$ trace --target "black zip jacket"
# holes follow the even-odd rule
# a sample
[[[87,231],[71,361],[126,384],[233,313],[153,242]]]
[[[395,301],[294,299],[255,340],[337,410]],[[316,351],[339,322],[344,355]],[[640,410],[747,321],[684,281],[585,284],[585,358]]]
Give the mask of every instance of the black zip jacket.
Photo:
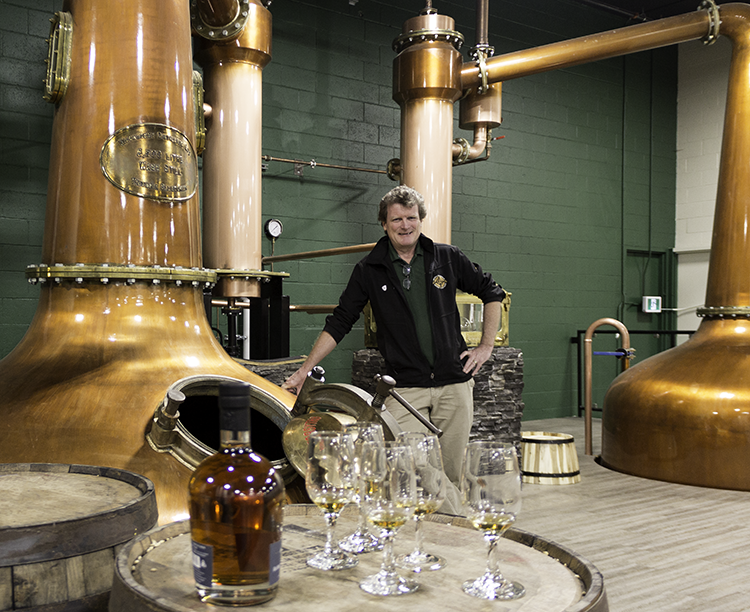
[[[366,303],[370,301],[376,324],[378,346],[387,366],[387,372],[402,387],[432,387],[464,382],[472,377],[463,371],[459,355],[467,348],[460,330],[460,319],[455,297],[457,289],[476,296],[484,303],[503,300],[506,294],[496,282],[476,264],[472,263],[457,247],[434,242],[422,234],[419,238],[424,254],[429,313],[433,337],[435,363],[432,369],[420,349],[413,316],[407,305],[400,283],[390,260],[387,235],[381,238],[372,251],[356,265],[334,312],[327,317],[324,329],[339,343],[357,321]]]

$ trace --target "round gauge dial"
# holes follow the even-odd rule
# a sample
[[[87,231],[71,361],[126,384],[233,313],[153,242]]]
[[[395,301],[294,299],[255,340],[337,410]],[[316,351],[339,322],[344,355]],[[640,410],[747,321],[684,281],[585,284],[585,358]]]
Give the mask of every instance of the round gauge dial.
[[[280,236],[283,230],[283,226],[280,220],[276,219],[270,219],[265,223],[264,230],[266,235],[269,239],[274,240]]]

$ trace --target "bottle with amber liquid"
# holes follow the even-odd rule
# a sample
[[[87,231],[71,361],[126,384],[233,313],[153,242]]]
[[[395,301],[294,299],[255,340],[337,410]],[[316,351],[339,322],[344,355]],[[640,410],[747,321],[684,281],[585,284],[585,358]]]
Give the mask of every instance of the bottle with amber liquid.
[[[228,605],[250,605],[262,603],[275,597],[278,585],[281,557],[281,536],[285,495],[283,482],[269,461],[253,451],[250,445],[250,384],[233,381],[219,386],[220,432],[221,450],[203,461],[195,470],[189,483],[189,504],[194,574],[197,591],[203,601]]]

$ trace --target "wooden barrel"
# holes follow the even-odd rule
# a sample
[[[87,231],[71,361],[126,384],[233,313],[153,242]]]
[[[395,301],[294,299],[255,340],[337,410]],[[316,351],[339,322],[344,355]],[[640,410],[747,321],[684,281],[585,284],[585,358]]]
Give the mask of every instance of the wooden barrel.
[[[527,532],[510,528],[498,544],[501,571],[510,579],[520,582],[527,589],[524,598],[510,602],[482,602],[471,598],[461,591],[463,581],[478,577],[485,571],[486,548],[481,534],[464,518],[438,514],[428,515],[424,524],[425,550],[442,556],[448,561],[444,570],[411,574],[420,584],[419,591],[402,597],[380,597],[369,595],[357,587],[360,579],[379,571],[382,553],[360,554],[358,566],[346,571],[323,572],[307,567],[305,558],[324,544],[324,520],[319,508],[310,504],[298,504],[285,507],[281,573],[277,597],[261,606],[270,610],[321,612],[399,611],[432,610],[464,612],[468,609],[483,610],[565,612],[609,612],[602,576],[594,566],[571,551]],[[194,585],[188,520],[159,527],[127,544],[118,554],[109,612],[206,612],[217,608],[199,601]],[[356,529],[357,507],[347,506],[338,522],[335,537],[342,538]],[[414,545],[414,527],[410,524],[400,530],[395,541],[395,554],[409,553]]]
[[[535,484],[552,484],[558,485],[578,483],[581,479],[579,464],[573,435],[561,433],[531,431],[521,433],[521,448],[522,456],[521,469],[523,482]]]
[[[143,476],[120,469],[79,465],[47,464],[0,464],[0,611],[14,610],[54,612],[106,611],[111,590],[115,555],[124,543],[156,526],[158,516],[153,484]]]

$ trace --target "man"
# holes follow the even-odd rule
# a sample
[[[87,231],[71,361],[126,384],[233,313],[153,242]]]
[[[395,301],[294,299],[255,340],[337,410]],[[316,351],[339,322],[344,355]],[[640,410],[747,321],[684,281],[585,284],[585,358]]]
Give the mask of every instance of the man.
[[[440,441],[446,473],[452,482],[458,484],[464,448],[468,442],[473,418],[473,377],[491,355],[500,320],[504,290],[454,246],[435,243],[421,233],[422,222],[426,215],[424,200],[419,192],[406,186],[399,186],[388,192],[380,202],[378,218],[386,234],[368,255],[357,264],[334,312],[327,317],[325,326],[304,363],[281,387],[298,391],[310,370],[327,356],[351,329],[369,300],[377,327],[378,347],[386,363],[387,373],[396,380],[399,393],[416,409],[443,431]],[[485,304],[482,336],[479,346],[468,350],[460,331],[460,319],[455,299],[456,289],[478,296]],[[393,398],[388,398],[385,405],[405,431],[427,431],[422,424]]]

